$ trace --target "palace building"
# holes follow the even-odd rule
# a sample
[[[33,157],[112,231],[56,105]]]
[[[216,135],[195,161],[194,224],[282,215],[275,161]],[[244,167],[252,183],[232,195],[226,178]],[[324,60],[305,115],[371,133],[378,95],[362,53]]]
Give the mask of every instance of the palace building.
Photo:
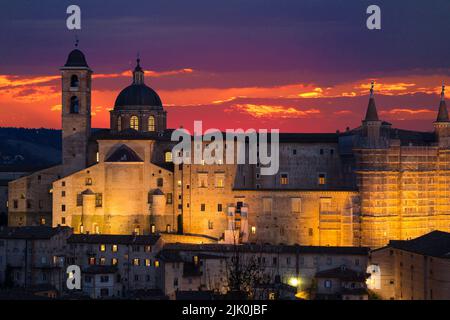
[[[62,84],[62,161],[60,165],[36,172],[9,183],[9,226],[49,225],[73,227],[75,233],[106,234],[168,234],[201,235],[222,243],[249,243],[324,246],[359,246],[382,247],[392,240],[405,240],[420,236],[434,230],[450,231],[450,122],[444,98],[444,86],[433,132],[421,132],[392,128],[391,124],[379,119],[372,85],[365,118],[359,127],[339,133],[280,133],[280,171],[274,176],[260,175],[260,165],[200,164],[173,165],[171,149],[177,142],[170,141],[173,130],[166,127],[167,114],[158,93],[146,85],[139,59],[133,73],[132,83],[120,92],[110,113],[110,129],[91,130],[91,70],[83,53],[76,48],[69,54],[66,64],[61,68]]]

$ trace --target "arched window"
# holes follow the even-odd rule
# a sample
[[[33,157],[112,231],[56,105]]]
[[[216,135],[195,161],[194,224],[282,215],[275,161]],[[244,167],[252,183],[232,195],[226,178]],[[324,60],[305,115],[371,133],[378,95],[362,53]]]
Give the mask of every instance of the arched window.
[[[155,131],[155,120],[154,116],[149,116],[148,121],[148,131]]]
[[[122,121],[121,116],[118,116],[117,121],[117,130],[120,131],[122,130]]]
[[[78,77],[77,75],[72,75],[71,78],[70,83],[70,87],[75,88],[77,88],[79,86],[79,82]]]
[[[166,151],[165,154],[165,162],[170,162],[174,161],[172,159],[172,152],[170,151]]]
[[[79,101],[78,97],[74,96],[72,96],[70,100],[70,113],[79,113]]]
[[[134,129],[135,130],[139,130],[139,120],[137,116],[132,116],[130,119],[130,128]]]

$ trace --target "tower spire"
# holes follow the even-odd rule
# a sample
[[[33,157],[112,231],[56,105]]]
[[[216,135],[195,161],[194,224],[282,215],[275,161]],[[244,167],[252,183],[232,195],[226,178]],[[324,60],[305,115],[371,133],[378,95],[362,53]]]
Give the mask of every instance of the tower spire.
[[[436,122],[449,122],[448,110],[447,109],[445,101],[445,84],[443,83],[442,85],[441,96],[438,114],[437,117]]]
[[[369,97],[369,101],[367,109],[366,114],[364,121],[379,121],[379,120],[375,103],[374,94],[374,82],[372,79],[371,84],[370,93]]]

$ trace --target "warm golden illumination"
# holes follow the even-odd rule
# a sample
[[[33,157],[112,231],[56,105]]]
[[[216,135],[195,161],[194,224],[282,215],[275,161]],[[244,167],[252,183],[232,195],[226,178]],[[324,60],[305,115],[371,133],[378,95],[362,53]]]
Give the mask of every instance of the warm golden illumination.
[[[130,128],[135,130],[139,130],[139,120],[137,116],[132,116],[130,119]]]

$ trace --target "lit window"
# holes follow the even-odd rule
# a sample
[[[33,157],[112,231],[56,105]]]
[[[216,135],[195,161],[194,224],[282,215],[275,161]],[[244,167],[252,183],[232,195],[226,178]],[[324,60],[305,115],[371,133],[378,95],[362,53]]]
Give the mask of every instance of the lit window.
[[[100,265],[105,265],[106,263],[106,259],[103,257],[101,257],[100,260]]]
[[[112,252],[117,252],[118,250],[118,246],[114,244],[113,246],[112,244],[112,249],[111,247]]]
[[[145,259],[145,266],[150,267],[151,265],[151,260],[149,259]]]
[[[283,185],[287,185],[288,183],[288,174],[286,173],[282,173],[280,177],[280,184]]]
[[[166,226],[166,232],[169,233],[172,231],[171,226],[172,225],[168,224]]]
[[[222,174],[216,174],[215,177],[215,187],[218,188],[223,188],[224,186],[224,181],[225,177],[224,174],[220,173]]]
[[[156,268],[159,267],[160,264],[158,260],[155,260],[154,265]]]
[[[139,266],[140,264],[140,262],[138,258],[134,258],[133,261],[133,265],[135,266]]]
[[[112,258],[111,263],[111,265],[116,266],[118,263],[118,259],[116,258]]]
[[[151,227],[151,233],[155,233],[156,232],[156,228],[154,224],[152,224]]]
[[[105,250],[106,252],[106,248],[105,244],[100,244],[100,251],[104,252]]]
[[[256,234],[256,226],[252,226],[251,228],[251,232],[252,234]]]
[[[99,162],[99,152],[96,152],[96,162]]]
[[[180,187],[181,187],[182,183],[181,180],[178,180],[177,182],[177,186]]]
[[[95,257],[90,257],[88,263],[90,265],[95,265],[96,261]]]
[[[165,151],[165,162],[170,162],[174,161],[172,159],[172,153],[171,151],[167,151],[166,153]]]
[[[146,245],[144,248],[144,251],[147,252],[151,252],[151,246],[150,245]]]
[[[155,120],[154,116],[150,116],[148,119],[148,131],[152,131],[151,132],[155,131]]]
[[[319,173],[318,176],[318,183],[319,185],[323,185],[326,184],[326,177],[325,173]]]
[[[96,193],[95,196],[95,201],[96,207],[102,207],[102,193]]]
[[[135,130],[139,130],[139,121],[137,116],[132,116],[130,119],[130,128]]]
[[[85,185],[92,185],[92,178],[86,178],[85,183]]]
[[[45,218],[41,218],[40,220],[40,224],[43,225],[45,225],[46,221]]]

